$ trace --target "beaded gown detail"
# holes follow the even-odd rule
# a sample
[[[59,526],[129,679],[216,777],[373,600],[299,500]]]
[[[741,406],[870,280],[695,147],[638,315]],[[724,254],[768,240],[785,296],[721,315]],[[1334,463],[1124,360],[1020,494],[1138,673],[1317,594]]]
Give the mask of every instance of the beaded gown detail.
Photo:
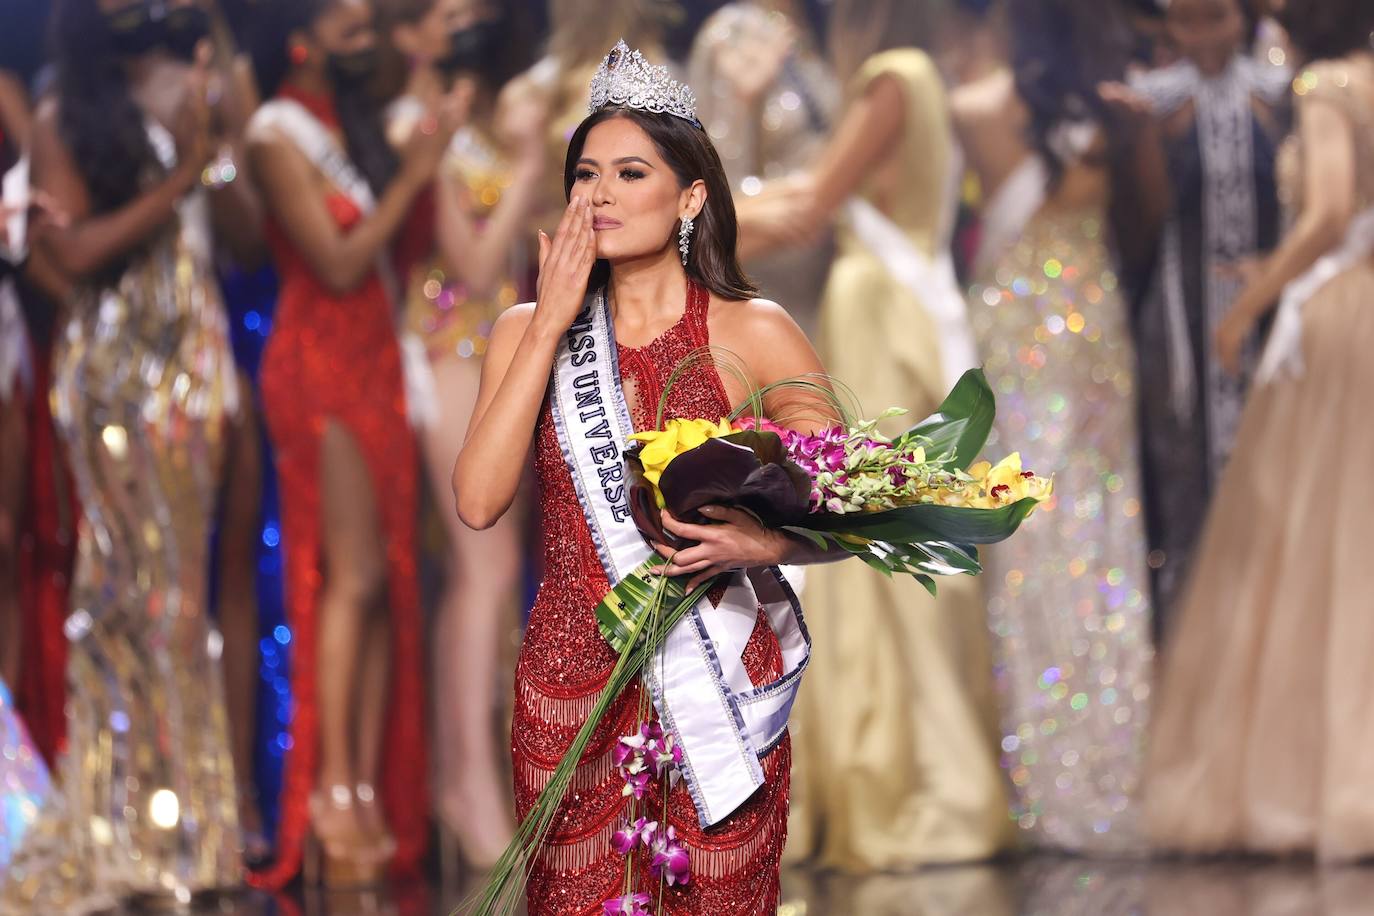
[[[355,443],[368,467],[385,537],[387,585],[393,650],[379,799],[398,847],[390,871],[399,877],[415,875],[425,852],[428,810],[424,691],[415,546],[417,457],[406,410],[400,354],[387,295],[375,270],[360,286],[342,295],[330,292],[279,226],[269,221],[268,238],[280,276],[278,309],[262,361],[261,382],[265,416],[280,481],[283,546],[285,550],[287,617],[291,632],[291,688],[295,704],[283,781],[276,863],[251,878],[255,885],[277,887],[291,881],[300,866],[319,758],[318,661],[318,602],[323,581],[322,566],[320,468],[322,440],[328,422],[338,422]],[[325,200],[331,215],[345,233],[362,219],[363,213],[346,195],[334,191]],[[297,99],[328,123],[334,118],[326,101],[303,97]]]
[[[599,634],[593,610],[609,588],[559,445],[547,399],[536,427],[534,459],[544,531],[545,576],[530,617],[517,668],[512,746],[517,814],[525,817],[607,682],[618,657]],[[640,688],[635,684],[612,704],[582,759],[543,852],[533,866],[527,888],[530,916],[602,915],[604,900],[621,895],[626,860],[611,847],[612,834],[627,819],[623,785],[610,757],[617,738],[635,730]],[[691,883],[665,891],[664,904],[668,914],[774,914],[778,904],[780,856],[785,841],[791,757],[789,737],[762,759],[766,784],[721,824],[703,832],[684,782],[670,793],[668,822],[692,855]],[[709,343],[706,321],[709,296],[692,284],[682,319],[643,349],[618,346],[621,373],[636,430],[654,428],[654,411],[671,372],[684,357]],[[696,365],[673,385],[664,417],[721,417],[732,408],[716,370],[708,363]],[[782,653],[764,614],[760,614],[743,659],[756,686],[782,675]],[[648,877],[648,858],[634,864],[639,890],[657,893],[657,882]]]
[[[212,270],[207,192],[198,191],[180,201],[176,218],[112,280],[78,288],[55,352],[52,398],[58,430],[69,454],[82,512],[67,634],[67,746],[57,765],[58,792],[53,792],[11,866],[8,886],[0,891],[0,913],[83,913],[143,894],[186,901],[192,893],[234,886],[241,880],[235,786],[219,666],[220,640],[208,613],[209,543],[227,418],[237,393],[223,309]],[[149,139],[166,168],[175,160],[171,134],[150,122]]]

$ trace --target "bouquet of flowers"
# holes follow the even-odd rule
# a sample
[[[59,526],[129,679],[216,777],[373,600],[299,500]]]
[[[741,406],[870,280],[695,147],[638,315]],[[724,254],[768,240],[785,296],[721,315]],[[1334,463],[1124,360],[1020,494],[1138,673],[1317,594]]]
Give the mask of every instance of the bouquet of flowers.
[[[809,436],[762,420],[762,390],[727,418],[660,419],[659,429],[632,435],[638,446],[628,453],[630,511],[637,527],[650,541],[681,549],[687,546],[663,528],[661,511],[693,524],[708,523],[699,509],[712,505],[747,510],[766,527],[784,530],[824,548],[846,551],[886,575],[912,575],[934,594],[936,576],[980,573],[976,545],[1003,541],[1052,493],[1052,481],[1023,469],[1015,452],[995,465],[976,459],[990,432],[994,415],[994,397],[981,370],[971,370],[962,377],[938,412],[891,439],[878,432],[878,423],[903,412],[891,409],[874,420],[850,421],[836,398],[831,398],[843,421]],[[595,729],[615,698],[642,673],[676,622],[716,583],[709,580],[688,591],[684,577],[665,577],[660,570],[669,562],[655,553],[613,587],[595,611],[601,633],[621,655],[609,681],[588,718],[496,868],[476,907],[481,914],[509,911],[523,887],[523,857],[538,852]],[[605,913],[648,916],[653,899],[633,890],[634,849],[647,848],[661,903],[663,889],[690,881],[690,857],[666,823],[667,788],[678,778],[683,751],[653,718],[651,705],[642,692],[638,732],[619,739],[614,761],[626,781],[627,819],[612,843],[627,859],[624,895],[605,901]],[[652,778],[661,782],[663,799],[655,820],[645,797]],[[789,383],[828,393],[827,384],[793,379]]]

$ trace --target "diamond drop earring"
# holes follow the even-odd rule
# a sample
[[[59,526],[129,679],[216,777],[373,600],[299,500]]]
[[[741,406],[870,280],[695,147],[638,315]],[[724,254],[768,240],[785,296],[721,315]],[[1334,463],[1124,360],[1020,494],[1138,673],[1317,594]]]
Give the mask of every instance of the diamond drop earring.
[[[679,233],[679,247],[681,255],[682,266],[687,267],[690,247],[690,240],[694,227],[693,219],[688,216],[682,218]]]

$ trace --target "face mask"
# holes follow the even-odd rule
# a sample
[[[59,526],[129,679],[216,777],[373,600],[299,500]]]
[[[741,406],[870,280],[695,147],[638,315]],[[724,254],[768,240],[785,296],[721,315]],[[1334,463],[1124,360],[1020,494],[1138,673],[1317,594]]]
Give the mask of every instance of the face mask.
[[[503,36],[500,20],[486,20],[450,34],[448,53],[435,63],[438,68],[447,73],[489,73],[497,68],[500,63],[500,55],[503,50]]]
[[[331,80],[339,88],[355,88],[367,83],[376,71],[378,62],[378,52],[375,46],[360,50],[341,54],[328,54],[327,59],[327,66]]]
[[[110,47],[119,57],[138,57],[162,45],[165,39],[165,19],[154,15],[152,4],[144,2],[121,10],[106,17],[105,22]]]
[[[169,10],[164,21],[165,41],[166,48],[173,56],[188,61],[194,59],[196,49],[200,42],[209,36],[211,31],[211,21],[209,16],[200,6],[192,5]]]

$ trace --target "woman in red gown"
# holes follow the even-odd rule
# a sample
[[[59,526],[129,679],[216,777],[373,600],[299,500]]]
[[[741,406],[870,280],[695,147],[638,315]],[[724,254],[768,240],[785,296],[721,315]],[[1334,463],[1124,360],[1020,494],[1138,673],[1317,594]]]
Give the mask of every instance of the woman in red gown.
[[[571,200],[553,241],[541,234],[538,302],[514,307],[500,316],[490,341],[471,431],[453,473],[460,518],[475,529],[491,526],[511,505],[523,469],[514,458],[532,447],[545,533],[545,577],[530,619],[518,664],[512,745],[518,813],[526,816],[607,682],[617,658],[599,634],[593,611],[609,586],[562,450],[548,394],[552,366],[589,289],[605,283],[624,390],[636,429],[653,429],[660,397],[680,360],[708,344],[732,351],[758,385],[822,369],[809,341],[779,305],[756,298],[735,257],[735,214],[718,156],[688,108],[662,114],[614,104],[598,109],[574,132],[564,181]],[[670,791],[667,820],[691,856],[691,882],[668,889],[663,904],[671,914],[775,914],[789,794],[790,743],[786,735],[761,757],[764,785],[724,820],[703,830],[685,780]],[[618,737],[636,731],[640,689],[636,684],[615,701],[583,757],[560,812],[530,872],[527,895],[530,914],[604,914],[622,894],[627,861],[612,848],[612,835],[627,821],[624,785],[611,757]],[[668,567],[668,573],[707,576],[726,570],[821,559],[815,551],[730,510],[708,509],[719,525],[691,526],[664,519],[671,531],[701,542]],[[665,416],[719,418],[746,395],[744,384],[704,361],[673,383]],[[743,653],[744,667],[755,686],[774,679],[783,672],[779,641],[761,613]],[[816,401],[798,405],[795,394],[787,405],[765,398],[768,414],[821,418],[826,409]],[[659,889],[640,850],[632,890],[656,896]]]
[[[398,158],[386,144],[379,115],[362,101],[377,47],[369,7],[358,0],[295,0],[263,10],[268,40],[254,52],[265,94],[277,95],[257,112],[249,129],[251,164],[270,211],[268,234],[281,279],[279,304],[261,368],[261,388],[281,486],[294,715],[286,764],[276,863],[253,879],[262,886],[281,886],[297,873],[307,839],[315,840],[329,885],[370,884],[389,862],[393,877],[413,876],[422,861],[427,827],[425,708],[415,554],[416,458],[387,277],[395,268],[390,247],[402,234],[453,130],[437,115]]]

